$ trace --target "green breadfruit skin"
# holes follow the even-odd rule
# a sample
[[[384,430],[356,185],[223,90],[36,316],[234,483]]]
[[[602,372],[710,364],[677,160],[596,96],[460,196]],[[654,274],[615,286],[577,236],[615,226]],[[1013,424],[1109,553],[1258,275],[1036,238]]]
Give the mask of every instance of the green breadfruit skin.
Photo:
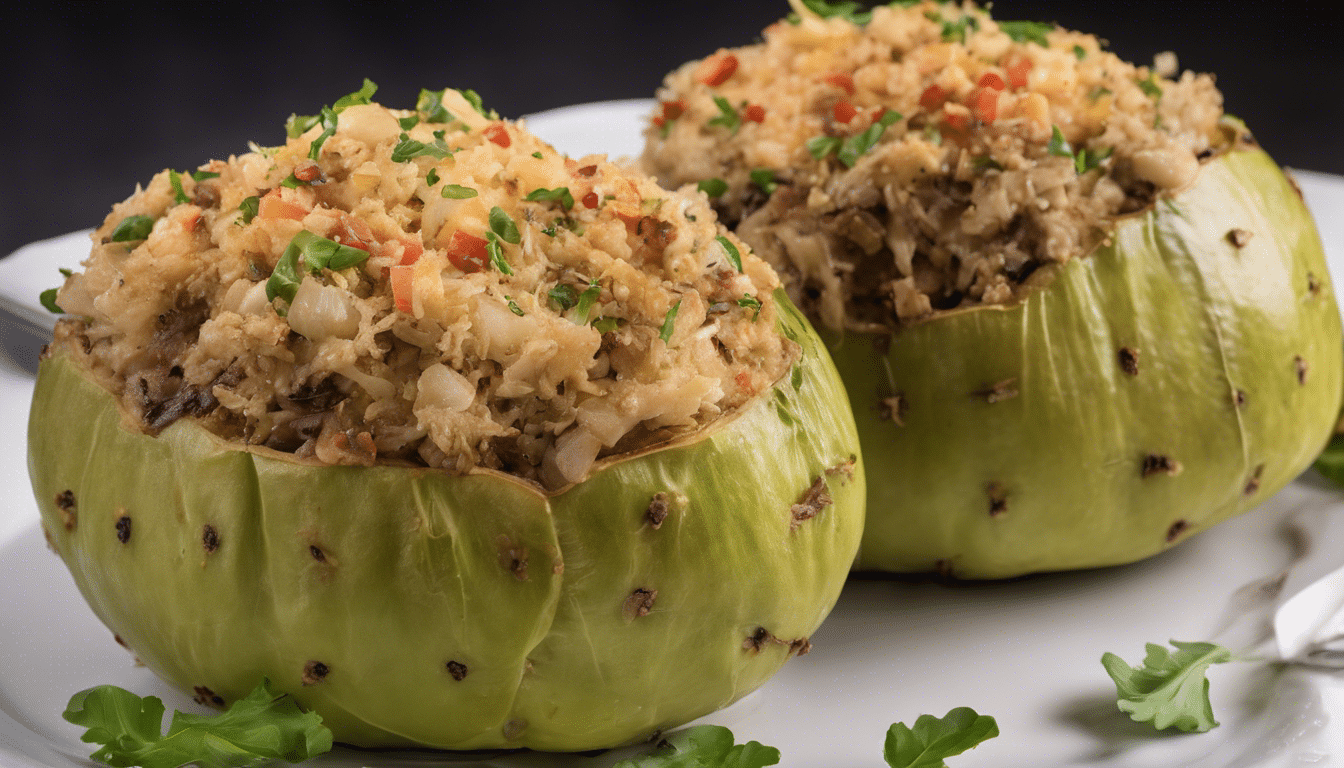
[[[803,347],[793,371],[736,416],[678,444],[599,465],[585,482],[550,497],[516,479],[488,471],[458,477],[423,468],[315,466],[263,448],[243,450],[182,419],[155,438],[127,429],[112,397],[58,350],[41,363],[29,427],[29,466],[46,533],[96,614],[151,669],[186,692],[201,687],[230,701],[246,695],[263,676],[323,717],[338,741],[366,746],[424,745],[457,749],[524,747],[547,750],[583,750],[634,742],[722,707],[758,687],[798,652],[836,601],[862,535],[865,484],[855,429],[839,377],[811,327],[779,292],[781,329]],[[792,510],[820,477],[832,502],[800,521]],[[665,493],[667,515],[656,528],[648,518],[651,500]]]
[[[1341,328],[1321,242],[1299,192],[1263,151],[1241,147],[1207,163],[1194,186],[1118,224],[1108,245],[1057,270],[1050,283],[1018,304],[949,312],[886,337],[850,333],[832,351],[856,412],[868,473],[868,518],[857,567],[896,572],[940,571],[964,578],[988,578],[1125,563],[1156,554],[1203,529],[1258,505],[1311,464],[1334,427],[1341,397]]]

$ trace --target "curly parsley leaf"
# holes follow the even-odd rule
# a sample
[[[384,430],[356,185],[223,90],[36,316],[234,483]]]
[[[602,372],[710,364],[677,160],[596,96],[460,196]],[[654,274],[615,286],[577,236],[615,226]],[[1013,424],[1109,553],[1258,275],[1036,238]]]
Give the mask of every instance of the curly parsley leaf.
[[[332,108],[323,107],[319,116],[319,123],[324,130],[312,142],[309,149],[308,158],[316,161],[319,157],[321,148],[327,139],[331,137],[336,132],[338,124],[337,112]]]
[[[297,763],[332,749],[332,734],[317,714],[302,711],[292,697],[272,691],[266,679],[245,698],[237,701],[224,713],[204,717],[175,711],[166,736],[161,731],[165,709],[161,700],[152,696],[142,698],[119,687],[106,685],[85,690],[73,695],[63,715],[66,720],[87,729],[81,740],[102,745],[91,758],[116,768],[173,768],[190,763],[206,768],[237,768],[275,760]]]
[[[350,106],[369,104],[378,86],[365,77],[361,89],[337,99],[330,109],[333,115],[332,121],[334,124],[334,116]],[[315,126],[323,124],[325,133],[324,114],[303,116],[291,114],[285,124],[287,138],[296,138]],[[323,112],[329,111],[324,107]]]
[[[442,159],[451,155],[452,151],[436,132],[434,142],[428,143],[412,139],[404,132],[400,134],[398,143],[392,148],[391,159],[395,162],[407,162],[416,157],[427,156]]]
[[[890,726],[884,747],[884,757],[890,768],[947,768],[943,759],[960,754],[999,734],[999,730],[993,717],[981,715],[966,706],[951,709],[942,719],[929,715],[920,715],[912,728],[898,722]]]
[[[1116,685],[1119,708],[1137,722],[1150,722],[1159,730],[1174,727],[1185,732],[1204,732],[1218,725],[1214,719],[1208,693],[1209,683],[1205,675],[1211,664],[1230,662],[1232,656],[1230,650],[1215,644],[1201,642],[1187,643],[1172,640],[1171,644],[1177,649],[1174,654],[1161,645],[1147,644],[1143,666],[1131,667],[1115,654],[1105,653],[1100,661]]]
[[[371,103],[372,98],[378,89],[377,85],[367,78],[364,77],[362,87],[358,91],[345,95],[335,101],[331,108],[336,114],[351,106],[358,105],[367,105]]]
[[[239,203],[238,210],[242,213],[241,220],[243,224],[249,224],[259,213],[260,196],[253,195],[245,198]]]
[[[132,215],[124,218],[111,233],[109,237],[111,242],[132,242],[146,239],[152,230],[155,221],[152,217],[144,215]]]
[[[997,26],[1014,41],[1020,43],[1030,42],[1045,47],[1050,47],[1046,35],[1055,28],[1055,24],[1027,21],[1000,21]]]
[[[762,768],[778,764],[780,759],[780,751],[751,740],[745,744],[736,744],[732,732],[723,726],[700,725],[672,734],[660,743],[660,753],[620,761],[612,768]]]
[[[367,251],[342,244],[319,236],[307,230],[301,230],[291,240],[267,282],[266,293],[268,300],[272,300],[278,296],[291,303],[302,280],[300,272],[300,261],[307,271],[315,275],[326,269],[338,271],[362,264],[370,256]]]

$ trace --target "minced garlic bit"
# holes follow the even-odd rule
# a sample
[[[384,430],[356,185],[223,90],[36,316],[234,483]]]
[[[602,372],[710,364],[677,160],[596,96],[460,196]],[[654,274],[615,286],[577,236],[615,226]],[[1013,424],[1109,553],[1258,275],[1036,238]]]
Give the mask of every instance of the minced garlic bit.
[[[798,352],[775,330],[774,273],[718,224],[703,198],[666,192],[649,179],[595,156],[570,160],[514,123],[492,118],[467,91],[425,91],[416,111],[391,110],[370,102],[368,85],[312,118],[292,118],[287,144],[207,164],[195,175],[166,171],[114,210],[95,234],[92,255],[58,292],[57,303],[71,316],[58,327],[59,336],[153,433],[187,415],[229,438],[330,464],[415,463],[463,473],[478,467],[502,470],[554,489],[582,479],[596,459],[662,443],[740,408],[782,376]]]
[[[1044,23],[996,20],[975,5],[926,1],[855,11],[846,4],[794,4],[796,14],[765,29],[763,43],[715,52],[668,75],[649,127],[642,166],[668,185],[702,184],[726,223],[778,270],[794,299],[826,326],[878,330],[917,320],[943,309],[1015,301],[1035,270],[1091,252],[1114,216],[1143,209],[1158,195],[1191,184],[1202,161],[1226,144],[1220,96],[1211,77],[1187,72],[1176,78],[1175,54],[1160,54],[1152,68],[1131,65],[1103,50],[1097,38]]]

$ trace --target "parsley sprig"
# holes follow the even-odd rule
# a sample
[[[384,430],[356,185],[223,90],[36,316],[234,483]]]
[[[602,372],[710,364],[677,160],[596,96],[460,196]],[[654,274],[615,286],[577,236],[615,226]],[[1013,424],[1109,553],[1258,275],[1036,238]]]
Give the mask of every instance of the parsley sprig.
[[[1105,653],[1100,661],[1116,685],[1119,708],[1137,722],[1150,722],[1159,730],[1174,727],[1184,732],[1204,732],[1218,725],[1214,718],[1208,694],[1209,682],[1205,676],[1210,665],[1232,661],[1232,654],[1227,648],[1207,642],[1172,642],[1174,653],[1163,646],[1150,643],[1146,645],[1146,655],[1141,666],[1131,667],[1114,653]]]

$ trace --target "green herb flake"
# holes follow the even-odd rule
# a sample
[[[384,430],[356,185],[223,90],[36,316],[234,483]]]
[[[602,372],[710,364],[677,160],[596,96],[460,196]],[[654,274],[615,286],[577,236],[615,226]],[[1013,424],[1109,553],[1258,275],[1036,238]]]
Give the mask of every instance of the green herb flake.
[[[300,262],[305,270],[315,275],[320,274],[323,269],[338,271],[362,264],[369,256],[369,252],[322,237],[303,229],[292,238],[266,284],[266,294],[269,301],[279,297],[291,303],[301,283]]]
[[[1131,667],[1115,654],[1105,653],[1100,661],[1116,685],[1118,708],[1137,722],[1151,722],[1159,731],[1173,726],[1183,732],[1205,732],[1217,726],[1208,695],[1209,683],[1205,675],[1210,665],[1232,661],[1229,649],[1211,643],[1171,641],[1175,653],[1160,645],[1148,643],[1142,667]]]
[[[514,275],[513,271],[503,255],[503,251],[498,238],[492,231],[488,235],[486,249],[489,256],[490,263],[501,273],[507,275]]]
[[[570,309],[578,302],[578,292],[573,286],[565,284],[558,284],[548,291],[547,295],[549,299],[563,311]]]
[[[728,186],[727,182],[719,178],[702,179],[697,185],[697,189],[705,194],[711,199],[719,197],[728,191]]]
[[[518,316],[524,316],[524,312],[510,296],[506,295],[503,297],[506,299],[507,305],[511,312]]]
[[[303,186],[308,186],[310,183],[299,180],[295,174],[291,173],[284,179],[280,182],[280,186],[287,188],[294,189]]]
[[[780,751],[753,741],[737,745],[732,732],[724,726],[700,725],[671,734],[660,742],[659,751],[654,754],[620,761],[612,768],[764,768],[780,763]]]
[[[338,113],[351,106],[360,105],[367,105],[372,103],[372,98],[378,89],[377,85],[367,78],[364,78],[361,88],[357,91],[341,97],[332,105],[332,111]]]
[[[814,159],[819,160],[839,150],[843,142],[841,138],[822,135],[814,137],[808,140],[805,145],[808,151]]]
[[[1080,149],[1075,156],[1075,169],[1078,174],[1083,174],[1100,166],[1100,164],[1110,157],[1114,150],[1114,147],[1108,147],[1098,150],[1089,151],[1085,149]]]
[[[601,289],[598,282],[595,278],[579,296],[575,304],[575,315],[573,319],[577,325],[587,325],[589,312],[594,304],[600,297]]]
[[[1052,135],[1047,147],[1048,154],[1058,156],[1073,158],[1073,151],[1070,145],[1064,138],[1058,126],[1052,126]]]
[[[408,131],[418,125],[420,121],[419,114],[398,119],[398,124],[402,131]]]
[[[1155,101],[1160,100],[1163,94],[1163,89],[1156,83],[1156,73],[1150,72],[1147,78],[1136,81],[1138,86],[1144,93]]]
[[[219,177],[220,173],[211,171],[197,170],[190,175],[194,182],[200,182],[206,180]]]
[[[493,110],[487,110],[484,106],[481,97],[473,89],[462,89],[459,91],[464,98],[478,113],[487,118],[495,121],[499,116],[497,112]]]
[[[39,295],[39,301],[42,306],[50,312],[54,314],[64,314],[64,310],[59,307],[56,302],[56,298],[59,288],[51,288],[42,291]]]
[[[888,127],[902,119],[902,113],[887,109],[868,129],[857,135],[844,140],[838,152],[838,159],[847,167],[851,168],[857,163],[858,158],[870,150],[878,141]]]
[[[175,193],[174,199],[177,204],[185,204],[190,202],[190,197],[185,193],[182,181],[182,177],[180,173],[174,170],[168,170],[170,183]]]
[[[287,138],[297,138],[319,123],[319,115],[301,116],[292,113],[287,119],[285,125]]]
[[[996,170],[1003,171],[1003,166],[991,157],[987,156],[974,156],[971,161],[972,168],[978,171],[991,170]]]
[[[477,197],[479,193],[475,189],[455,184],[445,184],[441,191],[441,197],[449,199],[469,199]]]
[[[543,155],[540,151],[536,151],[532,153],[531,152],[531,156],[537,159],[544,159]]]
[[[568,210],[573,208],[574,204],[574,200],[568,187],[558,187],[554,189],[539,188],[529,193],[524,199],[528,201],[536,202],[541,201],[552,201],[559,202],[563,210]]]
[[[742,265],[740,252],[736,246],[724,236],[716,236],[716,240],[726,253],[730,262],[738,272],[742,272]]]
[[[667,312],[661,327],[659,338],[666,343],[669,342],[675,327],[675,319],[678,313],[681,302],[680,298]]]
[[[253,195],[243,199],[237,209],[242,213],[241,220],[242,224],[250,224],[257,215],[259,211],[259,206],[260,196]]]
[[[942,719],[926,714],[917,718],[913,727],[908,727],[902,723],[894,723],[888,731],[883,752],[885,760],[891,768],[946,768],[945,758],[961,754],[1000,734],[994,717],[980,715],[967,706],[951,709]]]
[[[417,101],[417,113],[424,118],[425,122],[438,124],[454,122],[455,118],[442,104],[442,98],[447,89],[433,91],[426,89],[421,89]]]
[[[431,168],[426,175],[426,184],[431,187],[437,185],[440,180],[437,169]]]
[[[768,196],[773,194],[779,185],[774,170],[767,168],[757,168],[750,171],[749,176],[750,180]]]
[[[743,309],[754,310],[751,322],[755,322],[758,318],[762,308],[762,304],[760,300],[754,297],[749,293],[745,293],[741,299],[737,300],[736,304]]]
[[[1055,28],[1055,24],[1027,21],[999,21],[998,25],[999,29],[1009,36],[1016,43],[1034,43],[1043,47],[1049,47],[1047,34]]]
[[[334,135],[338,125],[338,118],[335,109],[323,107],[320,114],[319,121],[323,131],[313,141],[310,145],[308,157],[311,161],[319,158],[321,148],[327,139]]]
[[[519,244],[521,240],[519,231],[514,221],[502,208],[495,206],[490,211],[488,217],[491,231],[505,242],[512,244]]]
[[[1088,93],[1087,97],[1089,100],[1094,102],[1104,95],[1109,95],[1113,93],[1112,90],[1104,86],[1096,86]]]
[[[144,215],[133,215],[125,217],[114,229],[109,236],[110,242],[127,242],[140,241],[146,239],[152,230],[155,221],[152,217]]]
[[[941,37],[943,41],[965,43],[967,30],[975,31],[979,29],[979,22],[974,16],[966,15],[955,21],[942,21]]]
[[[706,124],[710,126],[722,126],[729,129],[733,135],[737,133],[742,121],[741,117],[726,98],[716,95],[713,99],[720,112],[718,116],[711,119]]]
[[[592,327],[601,333],[604,334],[618,330],[621,322],[619,318],[609,316],[596,319],[592,322]]]
[[[452,154],[452,150],[448,147],[441,138],[436,138],[431,144],[409,138],[408,133],[400,133],[399,142],[392,148],[391,159],[395,162],[407,162],[416,157],[427,156],[442,159]]]
[[[823,19],[840,18],[860,26],[867,25],[871,21],[872,11],[861,11],[862,5],[851,0],[802,0],[804,6]],[[791,23],[798,24],[798,18],[795,14],[791,14],[789,18]]]
[[[81,740],[103,745],[91,756],[93,760],[115,767],[172,768],[190,763],[205,768],[233,768],[277,761],[297,763],[329,751],[333,744],[332,734],[316,713],[304,712],[289,695],[277,693],[265,679],[248,696],[233,703],[226,712],[205,716],[174,712],[167,734],[161,733],[165,708],[161,700],[152,696],[142,698],[120,687],[103,685],[74,694],[63,715],[64,719],[87,730]]]
[[[1086,57],[1087,53],[1085,49],[1080,45],[1074,45],[1072,50],[1076,58],[1081,61]]]

